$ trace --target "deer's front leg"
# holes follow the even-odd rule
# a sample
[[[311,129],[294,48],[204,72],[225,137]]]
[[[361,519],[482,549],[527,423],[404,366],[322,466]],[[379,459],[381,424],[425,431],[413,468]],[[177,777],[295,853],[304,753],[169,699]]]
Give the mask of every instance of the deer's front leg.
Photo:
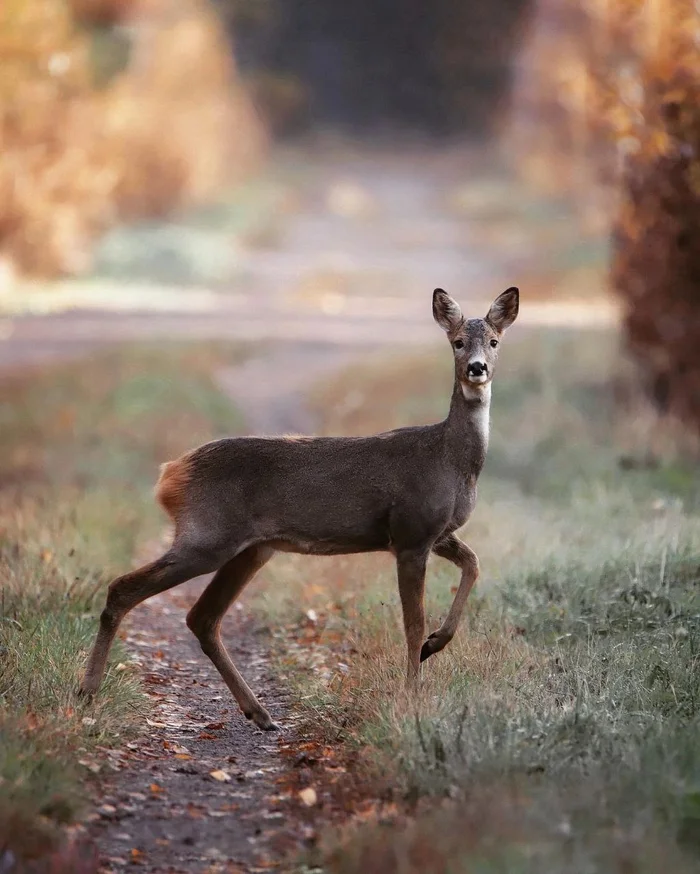
[[[412,685],[417,682],[419,674],[421,645],[425,631],[424,596],[426,567],[428,553],[423,550],[405,550],[397,553],[398,584],[402,607],[407,649],[407,682]]]
[[[439,629],[431,634],[423,645],[420,655],[421,662],[441,650],[452,640],[460,622],[468,596],[479,575],[479,563],[476,554],[454,534],[435,544],[433,551],[436,555],[445,558],[461,568],[462,573],[458,589],[448,614]]]

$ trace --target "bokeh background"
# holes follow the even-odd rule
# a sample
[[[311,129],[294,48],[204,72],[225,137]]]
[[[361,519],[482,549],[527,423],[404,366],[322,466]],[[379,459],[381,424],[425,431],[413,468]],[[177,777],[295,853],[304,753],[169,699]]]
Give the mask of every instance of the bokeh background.
[[[119,294],[128,309],[128,284],[139,280],[138,303],[177,307],[176,286],[238,291],[249,297],[279,293],[341,311],[349,291],[396,299],[441,283],[473,296],[487,295],[486,276],[522,284],[528,300],[613,298],[620,306],[628,345],[654,402],[698,427],[697,294],[698,100],[698,12],[690,0],[592,0],[586,4],[523,0],[463,4],[455,1],[330,3],[307,0],[5,0],[0,15],[1,54],[0,279],[4,309],[90,306]],[[80,277],[82,288],[32,303],[30,278]]]
[[[324,871],[328,874],[515,874],[696,872],[700,855],[700,248],[700,11],[686,0],[0,0],[0,874],[91,874],[121,871]],[[208,439],[247,433],[365,434],[444,418],[453,377],[450,349],[429,311],[433,288],[446,287],[469,315],[483,315],[498,292],[514,284],[521,288],[521,314],[504,341],[494,384],[490,446],[476,511],[463,535],[481,558],[481,576],[459,635],[426,668],[417,700],[403,695],[404,645],[392,557],[276,555],[222,625],[242,671],[291,733],[263,750],[181,620],[203,585],[201,578],[150,600],[128,617],[95,702],[74,694],[111,580],[161,553],[169,536],[152,494],[159,464]],[[436,629],[456,590],[456,568],[431,560],[427,590],[428,629]],[[306,854],[303,865],[286,865],[279,850]],[[235,788],[236,804],[216,807]],[[173,755],[190,770],[177,776]],[[198,736],[192,714],[210,731]]]

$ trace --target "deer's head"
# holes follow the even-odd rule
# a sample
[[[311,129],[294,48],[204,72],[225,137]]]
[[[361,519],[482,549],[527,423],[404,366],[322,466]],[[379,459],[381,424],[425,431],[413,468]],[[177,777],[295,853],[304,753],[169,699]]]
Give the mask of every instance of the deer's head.
[[[433,316],[446,333],[453,349],[456,375],[466,396],[473,396],[481,392],[492,380],[503,334],[517,318],[519,307],[519,289],[511,287],[498,296],[490,308],[485,318],[465,319],[458,303],[442,289],[435,289],[433,296]]]

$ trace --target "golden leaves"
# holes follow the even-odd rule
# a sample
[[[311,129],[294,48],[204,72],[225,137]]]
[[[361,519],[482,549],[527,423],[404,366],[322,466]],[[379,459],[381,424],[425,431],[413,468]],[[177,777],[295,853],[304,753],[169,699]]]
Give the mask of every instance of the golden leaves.
[[[6,0],[0,4],[0,219],[0,248],[14,270],[47,275],[80,273],[90,268],[92,241],[114,220],[165,213],[180,205],[201,199],[216,190],[233,166],[247,170],[263,143],[261,130],[233,68],[217,18],[201,0],[188,0],[175,8],[166,0],[148,28],[135,26],[142,51],[149,55],[149,64],[142,69],[126,67],[102,88],[95,88],[88,31],[76,29],[68,5],[60,0],[37,0],[31,3]],[[130,5],[128,0],[85,0],[87,5]],[[229,142],[228,131],[236,129],[236,143]]]
[[[542,4],[529,41],[524,50],[522,82],[517,85],[518,116],[524,119],[529,131],[525,148],[538,154],[544,163],[544,179],[551,184],[555,175],[564,186],[572,174],[546,170],[554,160],[567,161],[573,166],[587,165],[593,178],[613,180],[630,156],[640,154],[645,160],[667,155],[682,147],[693,125],[694,89],[700,82],[700,68],[697,62],[698,20],[694,0],[616,0],[589,6],[585,11],[573,0],[558,4]]]

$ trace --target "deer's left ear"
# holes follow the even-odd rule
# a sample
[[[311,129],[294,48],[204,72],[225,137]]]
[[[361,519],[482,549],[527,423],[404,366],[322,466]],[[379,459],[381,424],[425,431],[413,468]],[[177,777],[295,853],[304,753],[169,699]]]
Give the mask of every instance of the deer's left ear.
[[[516,287],[511,287],[498,296],[492,305],[486,317],[486,321],[499,333],[502,333],[514,323],[519,311],[519,289]]]

